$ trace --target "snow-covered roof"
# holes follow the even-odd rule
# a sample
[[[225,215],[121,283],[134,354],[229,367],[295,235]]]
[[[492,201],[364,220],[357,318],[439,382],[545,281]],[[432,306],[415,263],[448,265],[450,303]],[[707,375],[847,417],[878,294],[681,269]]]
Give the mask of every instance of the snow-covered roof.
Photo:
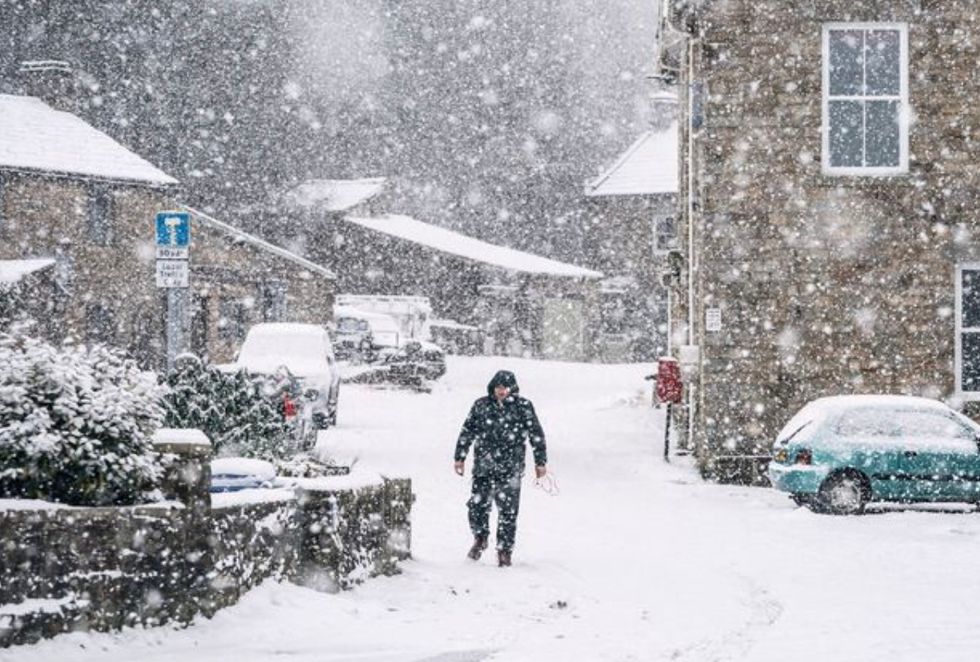
[[[0,260],[0,284],[13,284],[18,282],[26,276],[37,271],[53,266],[56,261],[50,258],[36,258],[30,259]]]
[[[516,272],[567,277],[602,278],[601,273],[507,247],[492,244],[443,228],[401,215],[386,215],[373,218],[347,217],[347,222],[378,232],[469,260]]]
[[[676,194],[679,190],[678,159],[678,125],[675,121],[666,130],[645,132],[635,141],[611,167],[586,185],[586,195],[591,197],[629,195]]]
[[[433,319],[429,321],[430,327],[467,331],[478,331],[479,327],[461,323],[451,319]]]
[[[73,114],[56,110],[39,99],[31,97],[0,94],[0,169],[8,169],[79,176],[118,181],[142,182],[158,186],[176,185],[178,181]]]
[[[332,279],[336,277],[334,273],[328,269],[281,247],[275,245],[197,210],[187,206],[181,206],[184,210],[190,213],[200,222],[207,226],[223,232],[239,240],[254,246],[262,250],[294,263],[313,273]]]
[[[327,211],[346,211],[366,201],[381,192],[385,183],[385,178],[366,178],[362,179],[341,180],[325,179],[309,180],[289,191],[285,196],[287,204],[297,207],[313,207]]]

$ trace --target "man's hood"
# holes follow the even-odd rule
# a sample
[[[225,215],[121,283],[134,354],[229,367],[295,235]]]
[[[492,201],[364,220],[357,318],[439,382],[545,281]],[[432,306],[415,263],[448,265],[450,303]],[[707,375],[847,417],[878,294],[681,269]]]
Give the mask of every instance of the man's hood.
[[[519,387],[514,373],[506,370],[499,370],[490,381],[487,387],[488,396],[493,396],[496,386],[501,385],[507,387],[512,395],[519,393]]]

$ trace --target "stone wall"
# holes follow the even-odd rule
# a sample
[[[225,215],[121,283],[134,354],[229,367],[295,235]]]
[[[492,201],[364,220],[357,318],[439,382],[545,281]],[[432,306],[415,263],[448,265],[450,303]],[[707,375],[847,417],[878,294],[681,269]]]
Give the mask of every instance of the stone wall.
[[[410,557],[410,512],[413,499],[410,480],[382,479],[356,482],[346,478],[306,480],[301,487],[253,491],[249,495],[217,497],[211,504],[197,496],[155,505],[107,508],[80,508],[28,501],[2,501],[0,509],[0,647],[21,644],[73,630],[112,630],[131,625],[156,625],[172,621],[187,623],[198,615],[210,616],[221,608],[235,603],[245,592],[264,580],[293,581],[329,592],[347,588],[373,575],[397,573],[397,562]],[[191,494],[186,485],[202,484],[201,472],[188,471],[186,461],[178,474],[185,477],[183,494]]]
[[[976,260],[980,177],[975,167],[976,126],[980,125],[977,87],[973,86],[978,36],[974,3],[897,0],[822,0],[804,4],[767,0],[731,0],[709,3],[698,18],[692,64],[686,62],[680,93],[686,96],[690,83],[704,90],[704,126],[694,135],[694,162],[683,164],[695,172],[694,209],[695,264],[684,264],[695,285],[694,343],[701,347],[699,378],[695,383],[695,445],[709,475],[752,477],[753,457],[766,454],[781,426],[805,402],[824,395],[867,392],[911,394],[943,399],[955,395],[954,354],[955,267],[959,263]],[[911,114],[908,174],[888,177],[827,176],[822,170],[822,25],[840,21],[907,23]],[[676,292],[674,316],[681,327],[686,319],[687,279]],[[703,328],[706,308],[721,309],[723,330],[709,333]]]

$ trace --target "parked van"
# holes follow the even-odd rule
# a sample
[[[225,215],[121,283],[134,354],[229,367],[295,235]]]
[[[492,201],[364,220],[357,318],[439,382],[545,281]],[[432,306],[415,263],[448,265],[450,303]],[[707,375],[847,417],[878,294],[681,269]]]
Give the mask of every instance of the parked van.
[[[402,342],[401,332],[397,322],[390,316],[346,306],[336,306],[334,310],[335,338],[335,349],[340,359],[348,359],[360,358],[368,361],[377,352],[386,348],[397,348]]]

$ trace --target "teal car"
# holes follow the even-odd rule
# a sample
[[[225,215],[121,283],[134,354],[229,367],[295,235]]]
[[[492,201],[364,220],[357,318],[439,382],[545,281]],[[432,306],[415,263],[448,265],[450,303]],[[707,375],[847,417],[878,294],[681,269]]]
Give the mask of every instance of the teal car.
[[[788,493],[798,503],[819,512],[854,514],[862,512],[867,503],[873,501],[916,502],[959,502],[980,503],[980,425],[938,401],[904,396],[859,395],[822,398],[809,403],[790,420],[777,437],[768,471],[769,478],[774,488]]]

